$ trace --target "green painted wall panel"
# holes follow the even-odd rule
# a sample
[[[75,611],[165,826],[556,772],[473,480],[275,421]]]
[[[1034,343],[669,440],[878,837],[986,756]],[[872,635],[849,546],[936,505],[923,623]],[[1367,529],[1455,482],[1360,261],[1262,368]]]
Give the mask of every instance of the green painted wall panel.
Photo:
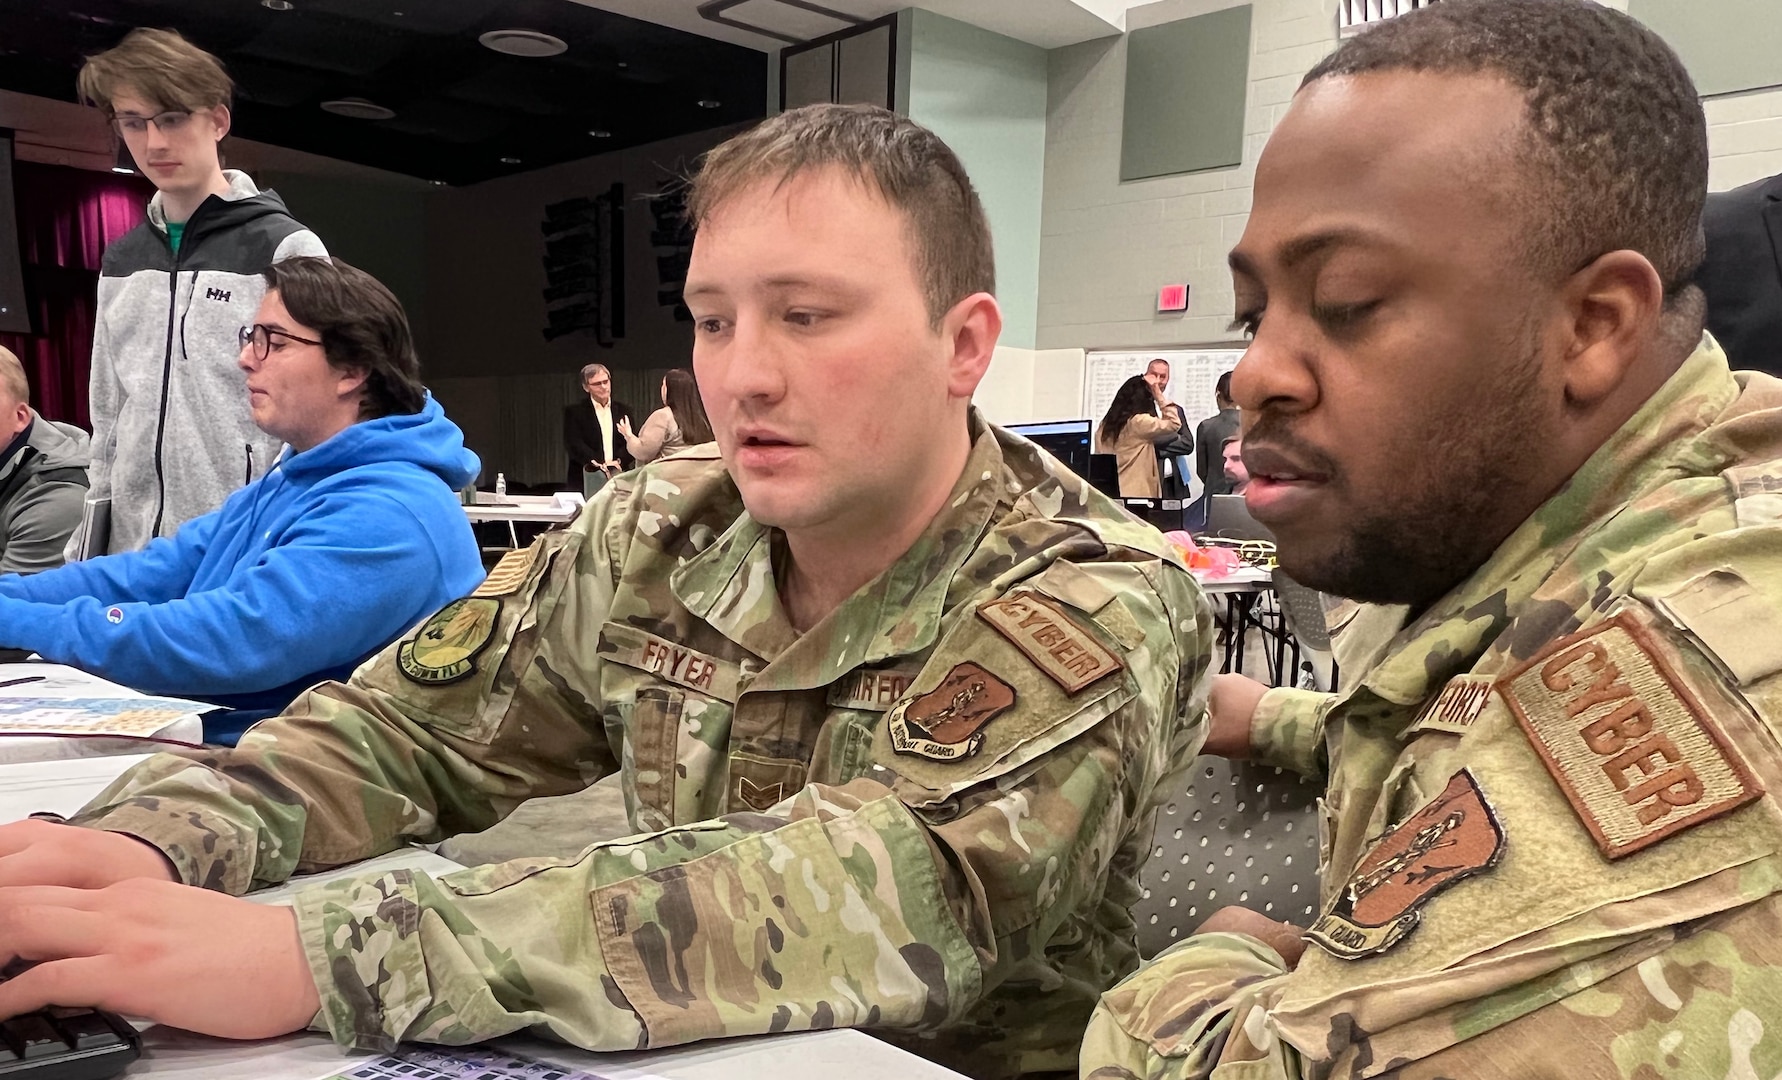
[[[985,204],[995,244],[999,300],[1005,317],[1002,344],[1023,348],[1035,346],[1047,103],[1047,52],[1037,47],[918,8],[903,11],[900,24],[908,23],[907,48],[899,56],[898,101],[907,100],[907,115],[935,132],[959,155]]]
[[[1123,181],[1238,166],[1242,161],[1246,95],[1248,85],[1252,8],[1246,5],[1134,31],[1128,34],[1120,177]]]

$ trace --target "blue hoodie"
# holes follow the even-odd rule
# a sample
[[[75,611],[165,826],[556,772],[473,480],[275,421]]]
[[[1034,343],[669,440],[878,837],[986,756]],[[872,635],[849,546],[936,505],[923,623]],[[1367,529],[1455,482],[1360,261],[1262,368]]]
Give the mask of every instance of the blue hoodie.
[[[233,743],[251,721],[278,711],[315,682],[345,678],[358,664],[447,603],[472,591],[484,577],[477,545],[455,491],[474,480],[481,463],[431,396],[420,413],[359,422],[306,452],[285,455],[265,476],[232,494],[218,511],[186,522],[173,537],[154,540],[142,551],[94,559],[28,577],[0,576],[0,646],[25,648],[145,692],[181,695],[221,704],[233,711],[206,716],[206,741]]]

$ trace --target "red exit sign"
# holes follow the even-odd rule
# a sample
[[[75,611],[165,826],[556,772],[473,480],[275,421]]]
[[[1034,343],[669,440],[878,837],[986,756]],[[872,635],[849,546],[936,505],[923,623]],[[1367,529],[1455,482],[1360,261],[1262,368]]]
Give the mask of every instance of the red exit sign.
[[[1166,312],[1181,312],[1187,310],[1189,302],[1189,286],[1185,284],[1170,284],[1162,287],[1158,292],[1157,311],[1161,313]]]

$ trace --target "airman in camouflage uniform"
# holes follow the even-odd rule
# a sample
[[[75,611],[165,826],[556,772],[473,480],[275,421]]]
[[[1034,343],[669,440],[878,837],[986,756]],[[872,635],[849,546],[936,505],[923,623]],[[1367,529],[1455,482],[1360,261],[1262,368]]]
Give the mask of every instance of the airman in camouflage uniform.
[[[319,685],[229,751],[158,756],[130,771],[73,820],[86,828],[5,826],[0,883],[54,876],[35,847],[120,841],[124,856],[163,853],[181,882],[231,894],[493,824],[525,799],[570,793],[618,772],[635,835],[591,846],[572,859],[527,859],[435,877],[401,870],[302,890],[294,901],[296,935],[271,962],[287,995],[228,1025],[214,1002],[157,1004],[155,1018],[228,1035],[274,1034],[311,1020],[343,1043],[382,1050],[404,1039],[460,1044],[527,1029],[601,1051],[836,1026],[859,1026],[979,1077],[1074,1070],[1081,1031],[1100,993],[1137,965],[1131,905],[1160,786],[1190,762],[1203,737],[1211,612],[1167,542],[1033,445],[991,426],[967,404],[1001,327],[986,275],[925,297],[906,238],[924,228],[850,152],[934,163],[897,184],[938,186],[929,202],[953,201],[988,248],[988,229],[956,159],[930,134],[883,110],[823,107],[786,113],[732,143],[766,158],[700,226],[687,296],[696,318],[695,364],[719,440],[614,479],[569,529],[548,535],[340,684]],[[152,896],[171,921],[198,910],[258,919],[259,907],[131,877],[97,896],[0,888],[0,949],[18,942],[53,961],[0,988],[83,976],[81,957],[177,953],[191,936],[148,948],[33,941],[43,895],[71,911],[69,934],[90,934],[95,904],[129,927],[157,922],[129,899]],[[907,539],[830,601],[809,604],[811,519],[846,541],[820,553],[846,556],[880,541],[860,520]],[[832,163],[797,170],[772,154],[839,145]],[[38,992],[40,1000],[91,1002],[113,984]],[[881,513],[924,479],[926,513]],[[716,152],[704,176],[739,160]],[[280,912],[256,932],[278,939]]]
[[[1328,780],[1321,808],[1320,914],[1299,943],[1252,915],[1178,942],[1105,997],[1087,1032],[1080,1069],[1085,1078],[1556,1078],[1767,1077],[1782,1071],[1782,661],[1775,631],[1782,618],[1782,381],[1732,371],[1701,324],[1686,289],[1661,293],[1691,248],[1632,247],[1673,225],[1687,242],[1706,164],[1698,106],[1674,56],[1625,16],[1568,0],[1464,0],[1435,6],[1360,35],[1313,73],[1282,130],[1291,147],[1259,169],[1253,230],[1232,260],[1250,289],[1267,280],[1270,312],[1232,384],[1264,446],[1286,448],[1250,471],[1264,478],[1258,517],[1277,527],[1284,566],[1318,544],[1285,509],[1269,514],[1269,480],[1289,454],[1329,473],[1307,444],[1333,422],[1347,388],[1327,370],[1312,376],[1328,399],[1286,384],[1301,354],[1336,368],[1351,349],[1377,371],[1392,352],[1372,323],[1341,324],[1316,346],[1272,257],[1327,220],[1318,206],[1297,218],[1281,159],[1304,165],[1311,145],[1340,154],[1344,135],[1310,135],[1308,116],[1332,129],[1413,90],[1454,128],[1517,114],[1487,97],[1512,86],[1548,129],[1599,158],[1612,152],[1589,128],[1625,115],[1615,153],[1674,138],[1677,221],[1635,226],[1558,269],[1569,299],[1529,317],[1555,342],[1573,326],[1585,328],[1562,362],[1600,363],[1610,350],[1587,322],[1538,322],[1578,296],[1617,297],[1642,314],[1615,343],[1629,388],[1562,370],[1580,404],[1623,391],[1621,421],[1559,482],[1536,480],[1539,504],[1433,596],[1374,594],[1340,632],[1346,686],[1335,695],[1271,688],[1247,716],[1248,757]],[[1392,161],[1407,189],[1375,188],[1383,211],[1332,216],[1367,236],[1438,202],[1415,154]],[[1520,468],[1538,470],[1514,443],[1547,437],[1480,403],[1477,440]],[[1610,108],[1580,119],[1570,94],[1634,93],[1653,114]],[[1564,64],[1613,66],[1615,90],[1571,80]],[[1369,264],[1357,258],[1318,286],[1339,292]],[[1524,423],[1542,422],[1545,390],[1526,388]],[[1532,89],[1506,52],[1549,66]],[[1447,442],[1426,449],[1458,471],[1468,449]],[[1406,394],[1398,415],[1413,426],[1426,403]],[[1397,528],[1413,538],[1441,523],[1406,517]],[[1411,145],[1429,130],[1389,116]],[[1217,689],[1211,748],[1223,745]],[[1455,362],[1423,343],[1423,364]],[[1478,315],[1455,300],[1449,322]],[[1652,274],[1636,292],[1624,270]],[[1386,325],[1406,340],[1407,314]],[[1490,529],[1485,506],[1468,525]]]
[[[403,670],[424,661],[425,628],[371,662],[348,684],[316,687],[285,716],[254,728],[236,752],[159,756],[131,771],[74,821],[147,839],[170,856],[184,881],[234,893],[490,824],[528,797],[569,793],[619,769],[635,836],[593,846],[573,860],[520,860],[433,879],[406,871],[319,887],[297,897],[298,920],[324,1002],[320,1021],[342,1042],[382,1048],[404,1039],[460,1043],[536,1027],[588,1048],[623,1050],[725,1036],[840,1026],[867,1027],[978,1076],[1067,1069],[1096,995],[1136,964],[1130,907],[1158,787],[1198,746],[1211,627],[1205,603],[1155,530],[1131,519],[1037,448],[978,421],[972,457],[944,513],[896,565],[808,634],[793,634],[775,598],[772,532],[751,521],[715,454],[685,454],[619,478],[569,531],[550,534],[481,590],[500,613],[469,671],[447,685],[425,686]],[[891,727],[966,660],[1007,683],[1015,700],[977,726],[981,747],[956,761],[899,752]],[[1106,651],[1104,672],[1072,694],[976,611],[999,597],[1028,598],[1059,632]]]

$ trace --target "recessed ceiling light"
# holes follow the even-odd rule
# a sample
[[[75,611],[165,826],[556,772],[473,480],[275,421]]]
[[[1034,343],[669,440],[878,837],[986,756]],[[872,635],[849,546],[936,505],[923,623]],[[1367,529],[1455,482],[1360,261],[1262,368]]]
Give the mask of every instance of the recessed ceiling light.
[[[605,129],[591,129],[588,133],[591,137],[603,139],[612,137],[612,132]]]
[[[617,68],[621,70],[627,70],[629,66],[628,62],[621,61],[617,63]]]
[[[393,118],[396,114],[393,110],[365,99],[354,97],[325,101],[320,104],[321,109],[332,114],[354,119],[367,120],[385,120]]]
[[[434,186],[441,186],[439,187],[447,186],[447,182],[443,180],[436,180],[429,181]]]
[[[716,109],[721,107],[721,102],[714,99],[702,99],[697,102],[699,107],[706,109]]]
[[[504,54],[525,57],[545,57],[557,55],[566,51],[569,45],[561,39],[535,30],[514,28],[494,30],[481,34],[477,40],[486,47]]]
[[[291,0],[261,0],[261,6],[273,11],[284,12],[292,10],[294,6]]]
[[[135,170],[131,168],[115,165],[110,169],[114,173],[124,175],[135,175]]]
[[[510,165],[516,165],[521,164],[521,158],[510,156],[504,156],[499,159],[500,163]]]

